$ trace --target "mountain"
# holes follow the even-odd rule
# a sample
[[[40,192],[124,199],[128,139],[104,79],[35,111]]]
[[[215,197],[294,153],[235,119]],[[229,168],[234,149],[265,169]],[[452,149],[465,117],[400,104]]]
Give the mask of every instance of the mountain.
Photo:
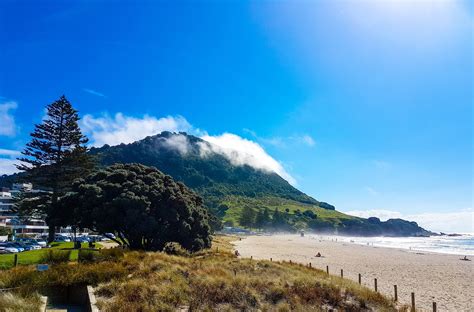
[[[110,165],[117,162],[124,163],[136,162],[155,167],[192,188],[202,196],[210,210],[228,225],[239,225],[245,209],[251,209],[256,214],[266,208],[272,213],[276,210],[281,211],[286,221],[286,229],[307,228],[318,231],[332,232],[336,230],[339,234],[358,235],[387,235],[398,236],[429,235],[430,233],[414,223],[399,219],[394,219],[383,222],[375,218],[364,219],[351,216],[336,211],[334,206],[317,200],[298,190],[274,172],[262,169],[238,160],[247,159],[251,155],[241,155],[236,151],[229,152],[202,139],[185,133],[164,132],[130,144],[122,144],[115,146],[105,146],[91,149],[91,154],[96,155],[102,165]]]
[[[154,166],[163,172],[182,182],[202,195],[208,200],[219,200],[229,195],[251,197],[275,196],[297,202],[319,206],[320,204],[330,209],[334,207],[316,200],[293,187],[276,173],[257,169],[247,164],[239,165],[234,165],[231,158],[223,153],[215,152],[221,150],[214,145],[197,137],[183,133],[162,132],[161,134],[147,137],[142,140],[129,144],[122,144],[115,146],[106,145],[100,148],[92,148],[90,153],[98,156],[101,165],[110,165],[117,162],[124,163],[135,162],[150,166]]]
[[[202,139],[185,133],[164,132],[132,143],[113,146],[105,145],[99,148],[91,148],[90,153],[95,156],[102,167],[116,163],[139,163],[156,168],[189,186],[203,197],[206,205],[210,211],[227,225],[252,225],[244,222],[244,214],[255,220],[257,214],[267,210],[270,217],[263,221],[263,227],[275,230],[293,230],[305,228],[316,231],[352,235],[380,235],[403,236],[426,235],[433,234],[420,227],[415,223],[399,219],[394,219],[383,222],[376,218],[365,219],[347,215],[336,210],[334,206],[317,200],[298,190],[277,174],[261,165],[250,155],[234,150],[225,149]],[[15,176],[2,176],[0,180],[0,186],[7,186],[14,181]]]

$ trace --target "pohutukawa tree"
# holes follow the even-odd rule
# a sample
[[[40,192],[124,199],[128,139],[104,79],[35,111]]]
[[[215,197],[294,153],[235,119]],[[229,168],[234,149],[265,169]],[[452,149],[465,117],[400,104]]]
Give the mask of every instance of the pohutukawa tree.
[[[194,251],[209,247],[211,243],[209,220],[209,215],[203,204],[202,198],[181,183],[174,180],[153,167],[149,167],[139,164],[116,164],[93,173],[83,179],[76,180],[73,186],[72,191],[60,199],[65,206],[75,206],[75,214],[79,227],[91,229],[100,233],[114,233],[117,242],[132,249],[155,250],[162,250],[167,242],[177,242],[187,250]]]
[[[21,164],[16,167],[26,173],[24,179],[45,191],[27,195],[18,203],[18,210],[22,216],[43,216],[49,226],[49,241],[54,240],[55,226],[71,225],[72,211],[67,211],[67,207],[58,204],[58,199],[69,190],[73,180],[88,173],[94,166],[93,162],[87,154],[86,144],[88,140],[82,133],[78,124],[79,118],[78,113],[64,95],[58,100],[47,106],[47,114],[40,124],[36,124],[34,130],[31,134],[31,140],[21,154],[25,156],[20,158]]]

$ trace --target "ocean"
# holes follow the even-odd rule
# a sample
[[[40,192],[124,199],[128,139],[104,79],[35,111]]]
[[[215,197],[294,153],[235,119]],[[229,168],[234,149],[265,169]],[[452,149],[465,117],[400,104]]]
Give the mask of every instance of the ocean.
[[[339,241],[364,245],[368,244],[373,246],[402,249],[424,252],[431,252],[447,254],[452,254],[464,256],[474,256],[474,235],[450,236],[415,237],[360,237],[338,236],[310,235],[317,239],[320,238],[327,240],[337,239]]]

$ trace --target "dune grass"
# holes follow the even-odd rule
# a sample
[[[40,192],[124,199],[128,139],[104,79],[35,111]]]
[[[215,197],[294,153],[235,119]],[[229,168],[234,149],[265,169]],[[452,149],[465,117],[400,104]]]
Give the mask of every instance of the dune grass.
[[[329,275],[322,271],[295,264],[245,259],[238,259],[232,252],[231,237],[219,236],[214,239],[213,248],[187,256],[170,255],[160,252],[128,252],[118,257],[96,262],[86,262],[52,265],[48,271],[36,272],[33,266],[21,266],[0,272],[0,288],[16,287],[16,294],[21,297],[30,295],[43,287],[79,285],[94,285],[99,307],[101,311],[223,311],[324,311],[329,308],[339,311],[398,311],[392,301],[383,296],[357,284],[352,281]]]

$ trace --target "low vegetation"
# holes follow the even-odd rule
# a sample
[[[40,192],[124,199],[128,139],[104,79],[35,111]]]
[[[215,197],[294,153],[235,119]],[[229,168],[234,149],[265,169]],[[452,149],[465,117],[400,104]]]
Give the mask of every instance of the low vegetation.
[[[96,286],[96,294],[100,311],[174,311],[179,310],[202,311],[229,310],[256,311],[318,311],[328,309],[334,309],[346,311],[397,311],[392,302],[381,295],[350,281],[333,276],[329,276],[322,271],[295,264],[245,259],[239,259],[231,251],[230,237],[216,237],[213,243],[213,248],[190,254],[175,255],[162,252],[143,252],[133,251],[127,252],[101,251],[115,256],[99,257],[94,260],[82,261],[74,265],[63,263],[51,266],[49,270],[38,273],[33,266],[20,266],[0,273],[0,288],[16,288],[15,294],[19,300],[33,300],[36,291],[44,287],[80,285],[88,284]],[[168,251],[172,253],[181,252],[177,246],[168,246]]]

